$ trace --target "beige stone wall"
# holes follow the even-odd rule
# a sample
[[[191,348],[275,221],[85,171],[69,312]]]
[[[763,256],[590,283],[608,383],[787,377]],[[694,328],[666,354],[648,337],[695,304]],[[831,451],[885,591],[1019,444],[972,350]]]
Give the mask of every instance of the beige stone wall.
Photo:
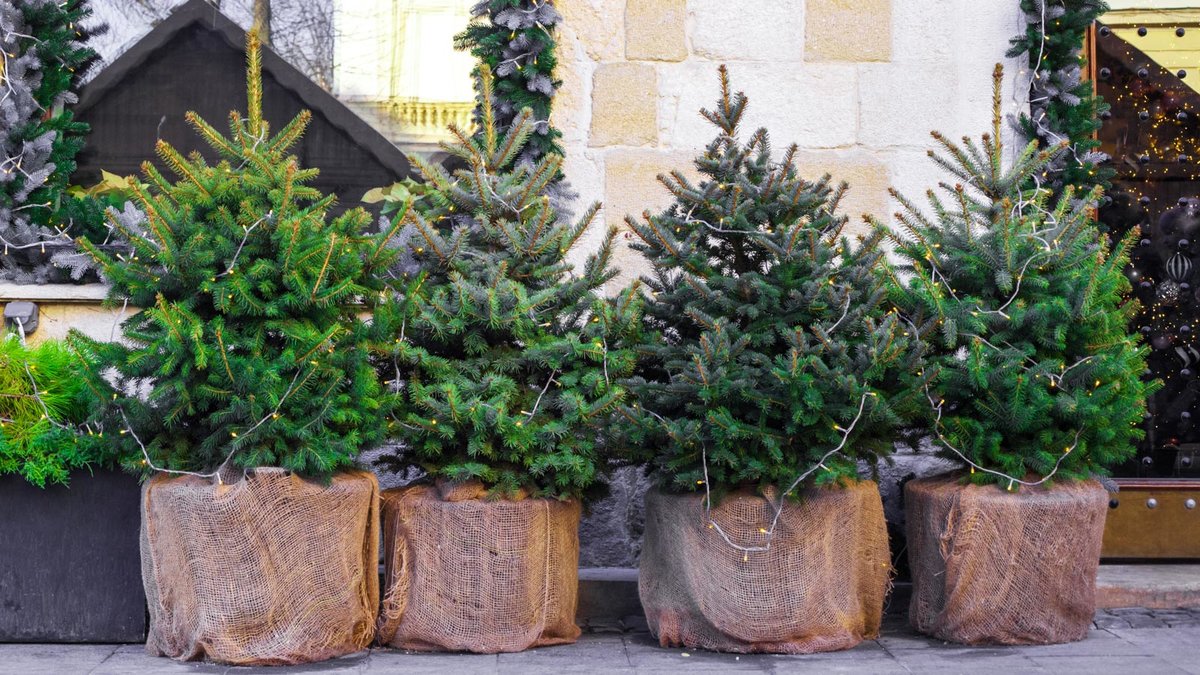
[[[102,302],[107,292],[107,287],[98,284],[81,286],[67,285],[20,285],[0,283],[0,313],[9,301],[33,301],[39,306],[39,323],[37,329],[28,336],[28,342],[35,344],[52,339],[63,339],[72,328],[98,339],[109,339],[116,333],[115,326],[125,317],[132,314],[133,310],[127,308],[123,314],[120,308],[111,309],[103,306]]]
[[[865,212],[885,218],[894,210],[887,193],[889,185],[916,196],[942,178],[925,156],[934,128],[953,137],[982,134],[989,126],[992,66],[1001,60],[1010,67],[1005,100],[1010,113],[1026,105],[1016,80],[1019,68],[1004,56],[1010,37],[1021,31],[1022,19],[1014,0],[557,0],[565,19],[561,32],[560,71],[563,87],[555,105],[554,122],[564,131],[567,176],[583,201],[603,200],[603,223],[621,223],[625,215],[663,208],[669,198],[654,176],[672,169],[691,170],[691,159],[714,137],[714,129],[697,114],[700,107],[711,107],[717,96],[717,65],[728,64],[734,86],[750,95],[747,134],[759,126],[768,126],[776,149],[799,144],[801,169],[813,178],[827,172],[851,184],[844,211],[857,223]],[[644,265],[632,251],[623,250],[618,261],[624,273],[614,286],[634,278]]]

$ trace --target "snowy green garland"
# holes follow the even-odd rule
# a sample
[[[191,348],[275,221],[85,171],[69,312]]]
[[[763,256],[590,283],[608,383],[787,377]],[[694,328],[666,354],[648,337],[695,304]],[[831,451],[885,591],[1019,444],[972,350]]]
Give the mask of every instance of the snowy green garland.
[[[1099,117],[1108,107],[1084,78],[1085,57],[1082,53],[1086,33],[1092,24],[1109,9],[1105,0],[1021,0],[1020,5],[1027,22],[1025,33],[1012,40],[1008,57],[1028,56],[1028,74],[1030,78],[1030,113],[1019,118],[1021,128],[1030,139],[1038,139],[1040,147],[1046,148],[1066,142],[1070,150],[1059,154],[1047,168],[1047,176],[1040,183],[1060,195],[1066,186],[1074,186],[1077,195],[1087,194],[1093,186],[1108,187],[1114,171],[1106,165],[1109,156],[1099,151],[1100,143],[1094,136],[1101,126]]]
[[[473,6],[472,15],[476,18],[467,29],[456,38],[456,47],[471,52],[480,62],[489,66],[495,77],[495,96],[494,105],[498,132],[505,133],[522,109],[529,108],[533,113],[534,132],[528,145],[515,161],[533,164],[549,153],[563,154],[558,141],[563,134],[549,123],[553,98],[562,83],[553,76],[557,61],[554,31],[562,19],[551,0],[482,0]]]

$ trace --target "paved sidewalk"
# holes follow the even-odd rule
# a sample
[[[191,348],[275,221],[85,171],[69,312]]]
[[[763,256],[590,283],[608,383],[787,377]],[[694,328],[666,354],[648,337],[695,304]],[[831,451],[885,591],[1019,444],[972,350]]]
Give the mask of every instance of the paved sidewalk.
[[[140,645],[0,645],[0,673],[56,675],[91,674],[136,675],[154,673],[447,673],[451,675],[486,673],[554,674],[558,673],[727,672],[791,673],[919,673],[930,672],[1016,675],[1020,673],[1133,673],[1137,675],[1168,673],[1200,675],[1200,610],[1154,610],[1136,609],[1099,611],[1092,634],[1084,642],[1044,647],[967,647],[931,640],[911,632],[901,616],[887,616],[882,636],[848,651],[807,656],[737,655],[659,648],[638,617],[625,622],[592,625],[577,644],[503,655],[415,654],[388,650],[375,650],[319,664],[285,668],[229,668],[208,664],[184,664],[147,656]]]

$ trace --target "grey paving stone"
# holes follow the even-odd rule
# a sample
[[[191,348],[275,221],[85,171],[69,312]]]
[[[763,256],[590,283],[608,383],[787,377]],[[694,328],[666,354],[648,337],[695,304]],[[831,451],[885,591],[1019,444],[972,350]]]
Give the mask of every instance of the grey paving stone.
[[[1118,616],[1141,615],[1148,615],[1152,613],[1152,610],[1142,607],[1127,607],[1123,608],[1112,608],[1105,610],[1110,614]]]
[[[1094,626],[1101,629],[1118,627],[1127,629],[1130,625],[1127,618],[1115,615],[1107,615],[1097,616],[1094,622]]]
[[[116,650],[116,645],[39,645],[5,644],[0,646],[0,671],[36,675],[57,675],[61,673],[78,672],[86,673],[98,666]]]
[[[1153,656],[1141,657],[1060,656],[1040,656],[1032,658],[1036,663],[1052,673],[1085,673],[1092,675],[1099,673],[1135,673],[1139,675],[1160,675],[1183,674],[1188,672],[1162,659]]]
[[[655,639],[648,634],[632,633],[624,636],[625,649],[629,664],[639,672],[661,670],[672,670],[676,672],[691,671],[748,672],[770,672],[774,666],[775,655],[729,654],[690,649],[669,649],[660,647]]]
[[[1166,621],[1151,615],[1135,615],[1137,614],[1126,617],[1129,623],[1130,629],[1159,628],[1164,628],[1168,627]]]
[[[1079,642],[1050,645],[1038,645],[1013,647],[1016,653],[1027,657],[1042,656],[1080,655],[1099,656],[1149,656],[1150,652],[1147,647],[1123,639],[1105,630],[1092,630],[1086,640]]]
[[[972,648],[963,647],[952,649],[909,650],[895,652],[894,656],[901,665],[914,672],[919,672],[948,670],[973,673],[990,669],[1001,670],[1020,670],[1035,671],[1042,667],[1029,657],[1022,655],[1014,648]]]
[[[498,663],[501,671],[531,668],[535,670],[544,669],[548,672],[596,672],[622,668],[632,670],[632,666],[627,658],[623,637],[619,634],[589,634],[581,637],[579,641],[573,644],[542,647],[517,653],[498,654]]]
[[[333,675],[354,674],[367,672],[371,653],[365,651],[360,653],[317,663],[286,667],[231,667],[219,664],[200,662],[181,662],[162,657],[148,655],[142,645],[124,645],[115,650],[112,655],[92,670],[86,672],[90,675],[116,675],[167,674],[176,673],[258,675],[266,673],[278,674],[285,672],[289,674],[318,673]],[[0,672],[5,672],[0,665]]]
[[[477,675],[488,675],[500,672],[497,654],[418,653],[387,649],[377,649],[372,652],[365,672],[374,675],[381,673],[400,673],[422,675],[428,674]]]

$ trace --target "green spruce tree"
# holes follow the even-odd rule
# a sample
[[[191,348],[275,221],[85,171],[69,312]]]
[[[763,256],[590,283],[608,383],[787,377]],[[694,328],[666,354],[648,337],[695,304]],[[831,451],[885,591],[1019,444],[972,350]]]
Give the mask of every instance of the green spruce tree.
[[[456,142],[443,147],[467,165],[450,176],[442,168],[414,158],[428,185],[421,213],[412,208],[400,219],[413,227],[406,244],[422,271],[398,284],[396,299],[376,313],[376,325],[388,346],[382,369],[395,391],[393,432],[402,445],[380,462],[395,471],[416,465],[435,478],[453,481],[479,480],[499,496],[579,497],[595,485],[604,462],[599,450],[603,425],[625,398],[618,380],[627,375],[634,359],[621,345],[636,326],[637,299],[631,290],[610,302],[597,293],[616,273],[609,267],[615,230],[609,231],[600,248],[578,271],[567,258],[590,227],[600,205],[593,205],[575,225],[561,218],[544,193],[563,162],[559,154],[547,154],[534,166],[512,163],[533,134],[533,112],[524,109],[502,135],[493,115],[491,71],[485,63],[480,69],[484,116],[481,133],[474,138],[454,127]]]
[[[1126,328],[1137,309],[1126,274],[1130,237],[1111,249],[1091,221],[1100,187],[1079,195],[1069,183],[1058,198],[1047,188],[1033,188],[1031,177],[1045,170],[1065,147],[1042,150],[1033,140],[1006,170],[1001,135],[1001,67],[994,74],[993,129],[978,143],[966,137],[961,146],[934,132],[941,151],[928,153],[957,183],[941,183],[941,195],[929,190],[931,216],[897,193],[906,213],[896,214],[904,235],[896,238],[896,254],[904,261],[894,275],[894,299],[929,343],[938,374],[927,394],[940,453],[947,458],[967,464],[974,482],[996,482],[1009,489],[1048,478],[1084,478],[1100,474],[1133,454],[1147,396],[1155,386],[1141,381],[1146,351]]]
[[[743,93],[731,94],[726,68],[721,67],[721,96],[715,110],[701,112],[719,131],[696,164],[703,178],[696,184],[679,172],[659,178],[676,199],[663,213],[628,223],[654,270],[649,278],[639,376],[631,380],[639,404],[625,408],[627,445],[636,459],[648,461],[668,489],[722,491],[745,486],[786,490],[807,477],[822,485],[857,476],[859,459],[873,461],[891,454],[894,430],[914,407],[922,370],[915,338],[885,309],[879,232],[872,232],[853,245],[844,231],[847,220],[836,212],[847,186],[831,186],[829,175],[813,183],[798,176],[793,145],[779,161],[773,157],[767,131],[762,128],[743,140],[740,127],[748,101]]]
[[[99,342],[75,333],[73,340],[92,365],[88,379],[102,387],[110,370],[118,377],[105,429],[116,429],[129,463],[174,470],[212,472],[233,467],[279,466],[318,478],[353,465],[361,448],[381,438],[381,389],[368,358],[366,326],[358,317],[382,291],[380,272],[393,262],[384,234],[368,236],[369,216],[359,208],[331,220],[327,214],[335,199],[305,185],[318,171],[301,167],[289,150],[300,139],[311,116],[305,111],[272,135],[263,117],[259,42],[254,32],[247,41],[248,114],[231,113],[228,137],[191,112],[186,118],[220,157],[213,165],[197,153],[185,158],[162,140],[156,147],[159,158],[179,179],[172,183],[147,161],[142,167],[148,189],[130,180],[139,214],[110,212],[110,223],[131,249],[115,256],[83,240],[113,285],[108,303],[142,308],[121,324],[121,341]]]

